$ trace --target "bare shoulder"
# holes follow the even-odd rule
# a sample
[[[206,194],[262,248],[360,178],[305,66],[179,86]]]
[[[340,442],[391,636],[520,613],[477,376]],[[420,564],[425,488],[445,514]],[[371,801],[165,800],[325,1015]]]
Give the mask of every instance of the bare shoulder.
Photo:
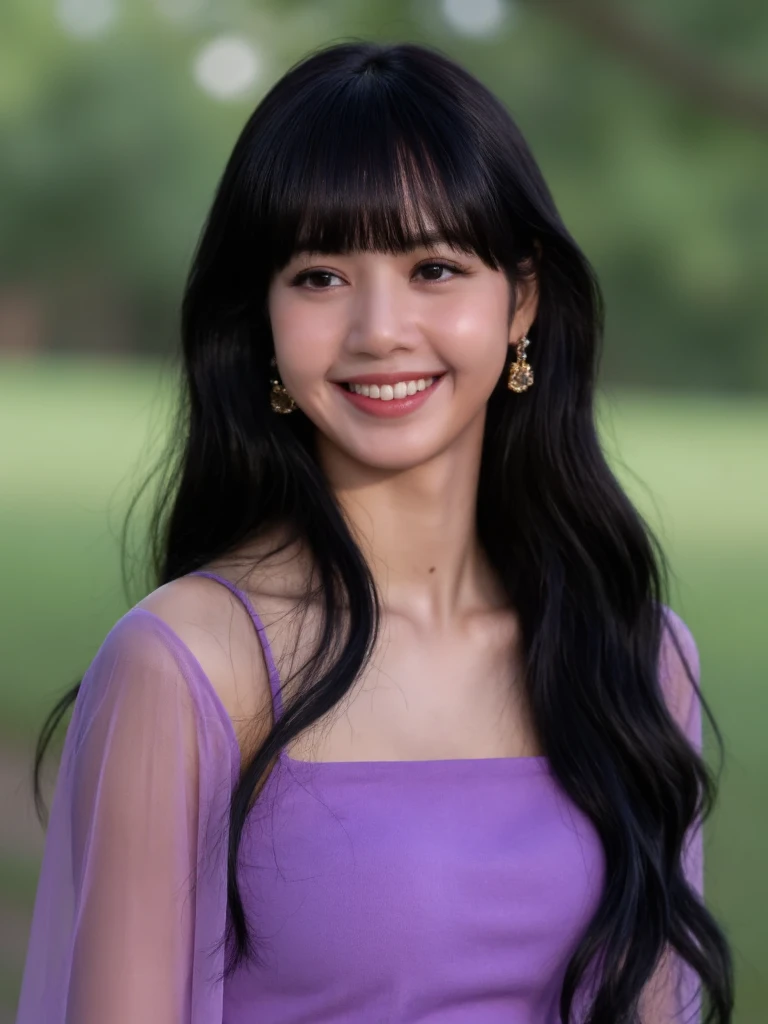
[[[211,683],[231,719],[242,751],[260,745],[272,724],[271,696],[268,672],[256,629],[243,603],[223,585],[206,577],[186,576],[161,586],[137,604],[162,619],[191,651]]]

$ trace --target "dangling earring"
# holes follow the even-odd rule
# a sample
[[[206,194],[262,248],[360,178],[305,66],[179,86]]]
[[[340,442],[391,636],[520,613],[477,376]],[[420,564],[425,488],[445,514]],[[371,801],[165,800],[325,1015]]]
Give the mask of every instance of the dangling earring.
[[[533,385],[534,378],[533,371],[530,365],[526,361],[525,351],[529,345],[529,339],[524,336],[517,344],[517,354],[516,361],[510,364],[507,387],[517,393],[523,392]]]
[[[270,362],[270,366],[274,368],[274,378],[270,380],[271,386],[270,403],[271,407],[274,412],[283,414],[293,412],[297,407],[294,400],[280,381],[278,372],[276,368],[276,360],[273,355]]]

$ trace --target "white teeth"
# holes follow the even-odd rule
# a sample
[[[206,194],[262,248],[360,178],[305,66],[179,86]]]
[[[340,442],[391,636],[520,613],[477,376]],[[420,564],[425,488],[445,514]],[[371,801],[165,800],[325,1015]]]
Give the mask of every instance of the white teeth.
[[[435,377],[429,377],[406,381],[398,382],[393,385],[387,384],[382,385],[350,384],[350,390],[358,394],[386,401],[403,398],[414,394],[418,391],[422,391],[429,387],[434,381]]]

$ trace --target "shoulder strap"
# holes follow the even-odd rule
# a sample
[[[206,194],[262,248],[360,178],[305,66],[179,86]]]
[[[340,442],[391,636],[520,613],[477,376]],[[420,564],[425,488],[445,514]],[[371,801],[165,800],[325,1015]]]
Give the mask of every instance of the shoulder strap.
[[[220,583],[239,599],[246,609],[256,629],[262,648],[264,657],[268,670],[273,710],[275,721],[282,715],[283,707],[280,680],[265,627],[247,595],[230,581],[215,573],[208,571],[198,570],[187,574],[207,577]]]

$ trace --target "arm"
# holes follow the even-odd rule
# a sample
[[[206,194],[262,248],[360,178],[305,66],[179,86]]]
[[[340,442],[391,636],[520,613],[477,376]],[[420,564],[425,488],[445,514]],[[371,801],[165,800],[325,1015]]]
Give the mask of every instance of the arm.
[[[700,685],[700,661],[697,646],[689,629],[680,617],[670,609],[666,609],[667,626],[662,642],[660,662],[660,681],[672,713],[691,745],[701,754],[703,749],[701,702],[686,672],[669,631],[673,629],[697,685]],[[700,1024],[700,997],[697,993],[698,977],[687,964],[683,963],[670,952],[660,964],[645,990],[640,1004],[642,1024]],[[683,867],[687,880],[703,900],[704,896],[704,861],[702,824],[697,821],[690,829],[683,849]],[[682,974],[678,991],[675,990],[680,970]]]
[[[194,659],[164,622],[139,609],[128,613],[110,632],[84,677],[66,739],[51,811],[16,1024],[216,1024],[221,1021],[223,946],[226,904],[226,827],[233,773],[234,739],[223,712]]]

